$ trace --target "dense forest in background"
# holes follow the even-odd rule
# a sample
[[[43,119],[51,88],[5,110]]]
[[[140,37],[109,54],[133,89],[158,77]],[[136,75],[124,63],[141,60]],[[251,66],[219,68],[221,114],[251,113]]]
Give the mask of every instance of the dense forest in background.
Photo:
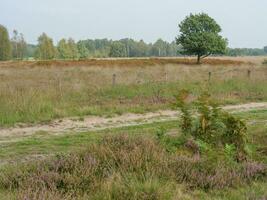
[[[176,42],[169,43],[160,39],[156,43],[152,44],[147,44],[142,41],[139,42],[132,39],[123,39],[122,42],[125,46],[126,57],[140,57],[147,56],[145,57],[158,56],[167,57],[182,56],[179,52],[180,48],[174,43]],[[104,39],[99,39],[93,40],[89,39],[87,40],[82,40],[77,42],[78,46],[85,46],[88,50],[88,56],[93,58],[94,57],[109,57],[110,49],[112,43],[117,42],[112,40]],[[267,55],[267,52],[264,51],[264,49],[256,48],[228,48],[226,55],[231,56],[262,56]],[[35,57],[35,50],[37,49],[37,45],[27,44],[27,48],[25,58]],[[127,41],[131,41],[132,46],[127,46]],[[140,43],[140,42],[145,44],[140,49]],[[141,50],[143,47],[143,51]]]
[[[142,40],[138,41],[128,38],[119,40],[99,39],[89,39],[76,42],[71,38],[67,39],[62,39],[55,45],[53,41],[47,34],[44,33],[38,37],[38,44],[29,44],[24,40],[24,35],[15,30],[10,38],[8,31],[4,26],[0,25],[0,60],[7,60],[38,59],[42,60],[57,59],[68,59],[75,60],[80,59],[95,58],[118,57],[171,57],[182,56],[181,51],[181,46],[177,46],[176,41],[169,42],[159,39],[154,43],[147,43]],[[250,48],[228,48],[228,49],[225,55],[230,56],[258,56],[267,55],[267,46],[261,49],[257,48],[254,49]]]
[[[112,44],[118,42],[123,44],[124,53],[122,57],[150,57],[155,56],[168,57],[183,56],[178,52],[182,49],[178,47],[174,41],[170,43],[160,39],[154,43],[150,43],[148,44],[143,41],[136,41],[132,39],[124,39],[117,41],[110,40],[106,39],[97,39],[93,40],[89,39],[87,40],[81,40],[77,42],[78,49],[80,49],[85,47],[88,51],[88,57],[94,58],[105,57],[113,57],[110,55],[110,51]],[[260,49],[261,48],[228,48],[226,55],[229,56],[263,56],[267,55],[267,51],[264,50],[264,48]],[[37,45],[27,44],[27,49],[26,53],[25,58],[35,57],[35,50],[37,49]]]

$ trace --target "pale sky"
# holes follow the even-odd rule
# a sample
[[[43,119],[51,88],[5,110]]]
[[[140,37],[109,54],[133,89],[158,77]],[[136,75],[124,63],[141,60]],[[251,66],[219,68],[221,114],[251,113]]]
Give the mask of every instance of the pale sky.
[[[147,42],[153,42],[160,38],[172,42],[179,32],[178,25],[188,14],[193,13],[206,12],[220,24],[223,30],[223,36],[229,39],[229,47],[238,47],[261,48],[267,45],[267,0],[0,0],[0,24],[6,26],[10,32],[15,29],[24,34],[26,39],[30,43],[36,43],[37,37],[44,31],[57,42],[60,38],[67,37],[71,37],[76,40],[85,39],[105,38],[112,39],[132,38],[138,40],[143,39]]]

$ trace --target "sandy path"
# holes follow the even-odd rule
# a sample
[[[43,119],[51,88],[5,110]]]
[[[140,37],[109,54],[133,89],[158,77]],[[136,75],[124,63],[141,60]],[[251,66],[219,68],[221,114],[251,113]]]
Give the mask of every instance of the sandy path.
[[[125,127],[134,125],[138,125],[175,119],[179,116],[179,111],[163,110],[162,111],[152,112],[144,114],[123,114],[123,115],[110,118],[98,117],[91,117],[93,116],[84,117],[84,120],[80,121],[76,118],[67,118],[59,120],[56,120],[48,124],[43,125],[43,124],[31,126],[21,127],[17,127],[0,129],[0,143],[9,142],[13,139],[16,140],[23,137],[32,135],[36,133],[46,132],[53,135],[62,134],[70,132],[84,132],[88,131],[101,130],[110,128]],[[267,109],[267,101],[262,103],[251,103],[239,105],[231,105],[223,107],[223,109],[229,111],[234,112],[238,112],[254,110]]]

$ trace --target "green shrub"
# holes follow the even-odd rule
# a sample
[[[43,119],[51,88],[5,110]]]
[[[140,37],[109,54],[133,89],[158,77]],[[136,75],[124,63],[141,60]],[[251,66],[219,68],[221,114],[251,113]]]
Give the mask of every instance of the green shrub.
[[[229,161],[233,161],[235,157],[236,153],[236,149],[235,145],[231,144],[231,145],[226,144],[224,150],[226,157]]]
[[[198,143],[201,146],[200,144],[207,144],[210,146],[218,149],[219,147],[222,149],[227,145],[232,145],[236,150],[236,160],[240,161],[245,159],[245,154],[246,136],[247,128],[244,122],[227,112],[223,111],[219,108],[217,104],[212,101],[208,93],[202,93],[196,101],[189,103],[186,102],[188,97],[191,94],[183,89],[177,97],[177,103],[175,104],[181,111],[181,118],[180,122],[182,133],[186,135],[190,134]],[[194,112],[193,107],[196,111]]]
[[[190,93],[186,90],[181,90],[179,94],[176,98],[176,102],[174,105],[175,107],[179,107],[181,110],[181,117],[180,126],[183,132],[183,133],[187,134],[191,133],[192,129],[192,124],[193,118],[191,113],[190,112],[190,102],[188,102],[189,97]]]

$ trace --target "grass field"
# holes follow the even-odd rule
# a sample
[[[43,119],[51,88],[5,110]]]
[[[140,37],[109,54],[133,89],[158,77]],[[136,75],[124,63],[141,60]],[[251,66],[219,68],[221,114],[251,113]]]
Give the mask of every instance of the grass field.
[[[106,128],[99,130],[78,132],[74,130],[67,133],[52,133],[40,130],[28,135],[21,130],[30,123],[47,125],[51,120],[67,117],[75,117],[83,122],[85,116],[90,115],[104,116],[112,121],[113,116],[129,112],[142,114],[151,111],[173,109],[173,103],[179,90],[186,89],[192,92],[191,100],[207,90],[214,100],[222,105],[250,102],[267,102],[267,66],[261,64],[264,58],[209,58],[201,65],[193,65],[191,59],[150,59],[96,60],[73,62],[69,61],[35,62],[0,62],[0,125],[2,131],[16,127],[19,135],[0,135],[0,199],[54,200],[67,199],[145,200],[154,199],[165,200],[194,199],[213,200],[260,200],[267,199],[267,125],[267,108],[245,110],[232,114],[238,119],[242,119],[247,125],[246,141],[247,157],[242,161],[233,160],[231,149],[207,146],[207,143],[196,143],[201,150],[199,155],[194,152],[194,144],[184,135],[180,126],[180,117],[157,122],[152,121],[116,128]],[[112,75],[116,74],[115,85]]]
[[[54,62],[5,62],[0,64],[0,107],[1,111],[0,116],[0,126],[11,126],[17,123],[34,123],[59,118],[71,116],[98,115],[108,115],[121,114],[127,112],[141,113],[156,110],[169,108],[175,94],[181,89],[189,89],[196,95],[204,91],[209,91],[220,103],[225,104],[258,101],[263,101],[267,99],[267,67],[252,59],[253,62],[232,60],[208,59],[200,66],[196,65],[189,65],[194,60],[172,59],[141,59],[131,60],[100,60],[73,62],[66,62],[62,61]],[[113,74],[116,74],[115,86],[113,86]],[[248,70],[252,71],[248,78]],[[211,76],[209,79],[209,72],[211,72]]]

